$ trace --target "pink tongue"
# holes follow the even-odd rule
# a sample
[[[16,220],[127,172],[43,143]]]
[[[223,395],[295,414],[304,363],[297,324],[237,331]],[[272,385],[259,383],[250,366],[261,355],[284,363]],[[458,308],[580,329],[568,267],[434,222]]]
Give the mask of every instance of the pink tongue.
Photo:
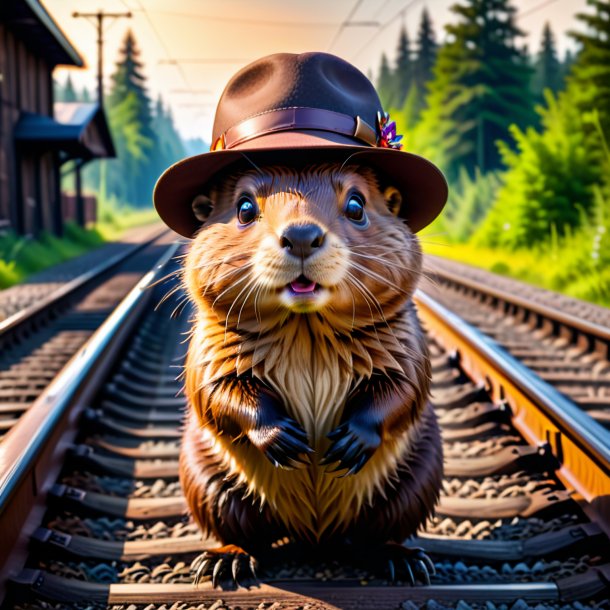
[[[301,282],[297,281],[293,281],[290,285],[292,290],[297,293],[306,293],[315,291],[316,283],[311,281],[308,285]]]

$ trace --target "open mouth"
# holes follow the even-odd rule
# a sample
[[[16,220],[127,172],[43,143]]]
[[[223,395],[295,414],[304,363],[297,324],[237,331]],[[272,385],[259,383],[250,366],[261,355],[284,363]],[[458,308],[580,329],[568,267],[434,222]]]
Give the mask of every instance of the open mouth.
[[[294,294],[301,295],[309,295],[313,294],[318,286],[317,283],[310,280],[302,274],[298,277],[289,284],[290,289]]]

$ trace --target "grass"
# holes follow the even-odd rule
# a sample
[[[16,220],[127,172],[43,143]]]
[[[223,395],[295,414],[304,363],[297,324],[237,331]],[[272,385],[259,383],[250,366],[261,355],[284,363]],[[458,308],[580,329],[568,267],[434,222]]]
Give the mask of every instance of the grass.
[[[151,223],[159,219],[153,209],[137,210],[109,203],[100,207],[98,222],[94,227],[84,229],[71,223],[66,223],[64,236],[60,238],[45,232],[35,239],[17,236],[11,232],[0,236],[0,288],[6,288],[22,281],[32,274],[98,247],[106,242],[118,240],[125,231],[133,227]]]
[[[423,249],[427,253],[464,263],[496,273],[604,306],[610,306],[610,248],[608,242],[608,235],[602,226],[559,239],[552,240],[544,246],[510,251],[483,247],[469,243],[453,243],[437,234],[423,232],[421,237]]]

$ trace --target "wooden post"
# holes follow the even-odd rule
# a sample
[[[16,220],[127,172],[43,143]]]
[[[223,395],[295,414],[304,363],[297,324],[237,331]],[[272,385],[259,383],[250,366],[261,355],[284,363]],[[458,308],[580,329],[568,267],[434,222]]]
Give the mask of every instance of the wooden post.
[[[76,220],[77,224],[81,227],[85,227],[85,217],[84,202],[82,194],[82,181],[81,172],[82,162],[77,161],[75,165],[76,208]]]

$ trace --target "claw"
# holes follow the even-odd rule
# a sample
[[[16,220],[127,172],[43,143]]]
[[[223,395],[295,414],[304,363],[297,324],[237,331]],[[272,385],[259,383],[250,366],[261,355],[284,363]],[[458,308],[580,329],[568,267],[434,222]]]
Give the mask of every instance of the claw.
[[[366,462],[368,458],[364,453],[355,464],[344,474],[338,478],[342,478],[348,476],[353,475],[359,472]]]
[[[408,573],[411,584],[413,587],[415,584],[415,579],[410,563],[408,559],[404,558],[403,561],[404,564],[407,572]]]
[[[360,458],[356,465],[352,468],[353,472],[352,474],[357,474],[364,466],[367,462],[369,457],[365,454],[363,454]]]
[[[349,466],[353,465],[353,460],[358,457],[358,454],[362,452],[362,446],[358,443],[352,443],[346,450],[342,458],[342,462]],[[351,438],[350,441],[353,442]]]
[[[418,574],[421,574],[423,577],[423,579],[427,585],[431,584],[429,575],[425,563],[420,559],[416,559],[415,562]]]
[[[388,566],[390,573],[390,579],[393,583],[395,580],[395,568],[394,563],[392,559],[388,559]]]
[[[428,573],[432,575],[436,575],[436,570],[434,562],[433,562],[427,554],[423,553],[420,559],[426,564],[426,565]]]
[[[308,440],[306,433],[298,426],[294,423],[290,421],[282,422],[283,427],[291,432],[291,434],[297,441],[310,449],[307,444]]]
[[[258,577],[257,576],[255,566],[256,568],[256,562],[254,558],[250,557],[249,563],[249,567],[251,572],[254,579],[258,581]]]
[[[202,578],[205,574],[211,562],[211,559],[206,559],[204,554],[200,556],[203,561],[200,561],[200,563],[196,570],[194,578],[195,585],[198,585]],[[199,557],[196,559],[200,559]]]
[[[289,440],[280,436],[275,441],[278,447],[282,449],[287,453],[308,453],[311,448],[305,443],[299,440],[293,439]]]
[[[329,463],[334,462],[340,460],[343,450],[349,443],[349,437],[343,437],[331,446],[322,459]]]
[[[224,561],[221,557],[216,563],[213,570],[212,579],[212,584],[214,588],[216,588],[218,581],[218,577],[221,571]]]
[[[335,440],[339,438],[339,437],[343,435],[346,425],[347,424],[341,424],[340,426],[334,429],[334,430],[327,434],[327,438],[331,440]]]
[[[239,586],[238,578],[239,566],[239,557],[235,556],[232,562],[231,566],[233,579],[236,585]]]

